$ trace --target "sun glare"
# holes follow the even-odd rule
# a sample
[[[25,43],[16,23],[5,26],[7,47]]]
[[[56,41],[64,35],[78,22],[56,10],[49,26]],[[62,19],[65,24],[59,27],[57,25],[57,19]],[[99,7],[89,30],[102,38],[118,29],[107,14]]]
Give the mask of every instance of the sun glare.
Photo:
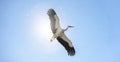
[[[50,37],[51,33],[51,31],[50,26],[48,22],[41,22],[40,27],[40,34],[45,37],[48,38]]]
[[[37,19],[40,21],[36,21],[34,24],[34,34],[37,36],[46,38],[50,38],[52,34],[51,31],[49,20],[45,17],[42,17],[42,19]]]

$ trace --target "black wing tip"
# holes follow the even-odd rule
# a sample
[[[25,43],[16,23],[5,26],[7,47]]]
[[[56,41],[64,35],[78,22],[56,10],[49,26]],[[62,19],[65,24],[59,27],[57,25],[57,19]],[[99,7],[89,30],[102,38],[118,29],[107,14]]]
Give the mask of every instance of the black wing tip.
[[[49,16],[52,15],[56,15],[56,11],[55,13],[54,9],[50,8],[47,13]]]
[[[75,55],[75,51],[74,47],[71,47],[68,51],[68,55],[70,56],[74,56]]]
[[[61,37],[57,37],[57,39],[64,47],[67,51],[69,56],[74,56],[75,55],[75,51],[74,47],[70,47],[67,42],[64,41]]]

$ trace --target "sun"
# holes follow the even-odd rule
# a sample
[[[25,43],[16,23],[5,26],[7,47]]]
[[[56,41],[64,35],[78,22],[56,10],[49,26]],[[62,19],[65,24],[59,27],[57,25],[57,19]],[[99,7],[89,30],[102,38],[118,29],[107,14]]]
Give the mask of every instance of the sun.
[[[61,48],[57,42],[56,41],[55,39],[53,44],[52,42],[51,44],[50,39],[51,38],[53,34],[52,33],[50,25],[50,21],[49,18],[43,17],[44,19],[39,20],[41,19],[36,19],[40,21],[35,21],[33,27],[34,28],[33,31],[34,31],[33,36],[35,39],[34,43],[35,45],[33,46],[39,49],[44,49],[43,50],[42,52],[46,54],[53,54],[60,50],[61,50]],[[40,45],[36,47],[37,44]],[[42,40],[42,41],[41,42],[41,40]],[[35,43],[35,41],[36,41],[36,42]],[[42,47],[43,48],[41,48],[41,47]]]
[[[34,33],[33,34],[38,37],[46,38],[47,39],[51,37],[52,33],[51,34],[51,29],[50,25],[49,20],[48,20],[44,17],[45,18],[41,20],[39,19],[41,21],[37,21],[35,22],[33,27],[34,29],[33,28]]]
[[[50,38],[52,34],[51,32],[50,23],[48,22],[41,22],[40,27],[40,34],[45,37],[48,38]]]

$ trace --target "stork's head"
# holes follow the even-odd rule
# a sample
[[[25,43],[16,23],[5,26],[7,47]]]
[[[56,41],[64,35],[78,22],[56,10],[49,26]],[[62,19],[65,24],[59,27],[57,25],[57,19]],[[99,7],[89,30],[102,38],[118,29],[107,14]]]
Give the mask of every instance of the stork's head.
[[[53,10],[55,9],[50,8],[52,9],[49,9],[47,13],[49,16],[54,15],[57,13]]]

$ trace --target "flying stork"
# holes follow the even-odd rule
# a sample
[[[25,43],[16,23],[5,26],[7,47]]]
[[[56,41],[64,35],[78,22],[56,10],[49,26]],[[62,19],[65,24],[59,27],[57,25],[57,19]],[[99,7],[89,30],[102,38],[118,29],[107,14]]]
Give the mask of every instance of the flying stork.
[[[66,29],[62,29],[60,26],[59,19],[55,11],[53,10],[55,9],[49,9],[47,13],[49,17],[51,24],[50,22],[51,28],[53,35],[50,41],[54,41],[52,40],[57,39],[59,43],[63,45],[63,46],[67,51],[69,56],[74,56],[75,54],[75,50],[73,45],[72,44],[72,43],[67,37],[64,32],[68,30],[68,28],[72,28],[74,26],[67,26],[67,28]]]

